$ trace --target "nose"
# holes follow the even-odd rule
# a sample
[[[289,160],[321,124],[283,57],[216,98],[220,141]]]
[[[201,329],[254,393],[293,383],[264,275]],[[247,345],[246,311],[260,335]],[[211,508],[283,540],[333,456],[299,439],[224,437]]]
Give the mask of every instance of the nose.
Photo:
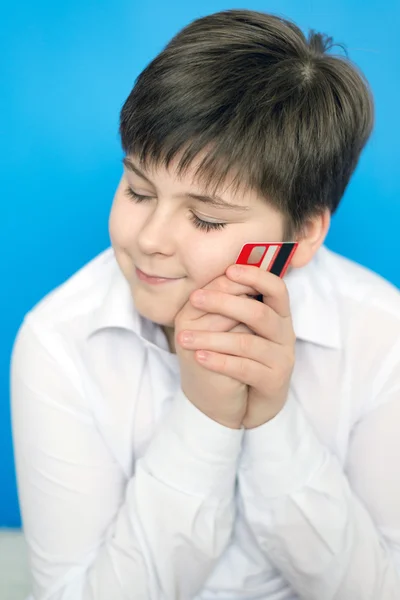
[[[160,207],[157,207],[148,215],[137,237],[137,242],[140,249],[144,254],[150,254],[159,253],[165,255],[169,255],[173,254],[174,240],[174,228],[172,224],[172,219],[171,215],[165,212],[161,212]]]

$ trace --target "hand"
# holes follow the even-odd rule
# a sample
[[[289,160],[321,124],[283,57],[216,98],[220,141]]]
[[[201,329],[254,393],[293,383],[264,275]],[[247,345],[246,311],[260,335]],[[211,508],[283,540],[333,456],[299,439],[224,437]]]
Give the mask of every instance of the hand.
[[[205,414],[214,420],[230,428],[240,428],[247,408],[247,398],[248,392],[247,385],[226,374],[212,373],[204,368],[199,358],[193,351],[185,350],[180,342],[182,330],[189,330],[197,334],[213,331],[220,332],[229,330],[239,325],[238,321],[227,316],[209,313],[201,309],[194,308],[189,298],[189,300],[175,318],[175,346],[180,365],[182,390],[190,401]],[[208,290],[214,290],[218,293],[246,297],[246,294],[256,294],[257,292],[251,287],[230,280],[223,274],[201,289]]]
[[[295,359],[295,337],[291,316],[289,298],[285,282],[277,276],[253,266],[241,266],[237,275],[232,265],[227,269],[226,276],[235,282],[250,286],[265,297],[263,303],[251,298],[239,297],[219,291],[202,289],[203,302],[199,303],[195,301],[199,291],[192,294],[191,299],[197,306],[210,313],[218,313],[241,323],[252,332],[236,329],[227,333],[204,331],[193,332],[194,336],[193,342],[184,347],[195,351],[196,359],[199,350],[206,351],[207,360],[201,363],[211,372],[216,372],[235,379],[248,387],[248,398],[247,409],[242,422],[245,428],[254,428],[272,419],[283,407],[286,401]],[[178,342],[182,344],[180,336]]]

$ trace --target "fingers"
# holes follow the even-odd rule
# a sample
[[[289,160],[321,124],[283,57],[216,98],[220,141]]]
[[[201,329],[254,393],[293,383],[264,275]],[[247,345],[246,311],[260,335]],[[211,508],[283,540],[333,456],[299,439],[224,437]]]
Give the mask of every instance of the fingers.
[[[287,374],[292,371],[294,360],[294,350],[286,346],[282,346],[248,333],[220,333],[201,331],[184,331],[179,334],[178,339],[179,344],[187,350],[194,352],[197,361],[207,369],[227,376],[251,387],[260,392],[267,389],[269,394],[274,394],[274,390],[278,391],[283,388],[288,378]]]
[[[229,332],[234,333],[246,333],[251,335],[255,335],[253,331],[248,328],[247,326],[242,323],[241,323],[236,326],[232,327],[229,331]]]
[[[226,272],[227,277],[238,283],[249,286],[257,290],[258,293],[264,295],[264,303],[268,304],[277,314],[284,318],[289,318],[291,314],[290,309],[290,303],[288,291],[284,280],[277,276],[264,270],[254,266],[244,265],[231,265]]]
[[[185,323],[192,321],[196,322],[196,328],[199,327],[206,329],[218,331],[228,331],[237,325],[238,322],[226,316],[214,314],[209,314],[200,307],[195,307],[189,300],[181,310],[176,317],[175,326],[179,329],[186,326]],[[219,291],[235,295],[241,295],[246,298],[249,295],[255,295],[257,292],[252,287],[235,282],[227,278],[226,275],[222,275],[209,282],[203,289]]]
[[[254,296],[258,294],[257,290],[251,286],[244,284],[240,282],[231,280],[225,274],[218,277],[202,288],[203,289],[207,289],[219,291],[230,294],[239,296],[240,295],[254,295]]]
[[[244,358],[259,362],[272,368],[275,363],[278,350],[277,346],[274,342],[266,343],[265,339],[247,332],[234,332],[226,333],[203,331],[187,331],[185,330],[178,335],[178,341],[185,349],[192,350],[202,350],[216,352]]]
[[[203,366],[211,371],[217,372],[251,387],[257,390],[262,389],[266,384],[272,373],[272,369],[258,362],[247,358],[224,354],[211,351],[200,350],[196,352],[196,358]]]
[[[192,323],[186,325],[195,329],[205,331],[227,332],[239,325],[237,321],[228,317],[219,314],[207,313],[202,313],[202,316]]]
[[[202,289],[196,291],[191,295],[190,300],[195,306],[208,313],[217,313],[244,324],[257,334],[264,338],[276,343],[281,344],[292,342],[293,332],[290,320],[282,319],[270,306],[252,299],[234,296],[220,292]]]

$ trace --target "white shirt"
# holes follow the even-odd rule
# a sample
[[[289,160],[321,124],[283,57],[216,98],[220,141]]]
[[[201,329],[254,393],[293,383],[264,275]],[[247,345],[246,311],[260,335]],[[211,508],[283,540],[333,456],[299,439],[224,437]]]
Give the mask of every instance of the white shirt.
[[[283,410],[271,421],[252,430],[232,430],[210,419],[190,403],[180,390],[178,357],[170,353],[162,329],[136,313],[127,283],[120,271],[111,248],[107,249],[43,299],[26,316],[15,343],[12,359],[12,421],[20,505],[32,570],[32,597],[36,600],[296,600],[399,600],[400,592],[400,295],[396,288],[372,272],[322,247],[309,265],[286,275],[297,341],[296,360],[289,398]]]

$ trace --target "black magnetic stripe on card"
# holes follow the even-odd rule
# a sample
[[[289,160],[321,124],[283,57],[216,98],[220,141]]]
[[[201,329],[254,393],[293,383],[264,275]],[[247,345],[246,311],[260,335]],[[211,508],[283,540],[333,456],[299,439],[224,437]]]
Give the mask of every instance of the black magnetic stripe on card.
[[[281,248],[275,260],[270,272],[278,276],[280,275],[283,270],[293,248],[295,244],[293,243],[285,243]]]

